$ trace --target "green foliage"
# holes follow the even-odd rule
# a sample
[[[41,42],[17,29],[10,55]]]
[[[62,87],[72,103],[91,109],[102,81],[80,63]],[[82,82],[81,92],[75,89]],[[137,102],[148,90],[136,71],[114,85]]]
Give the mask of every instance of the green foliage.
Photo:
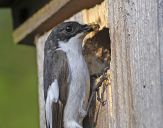
[[[28,46],[20,45],[16,45],[13,43],[12,34],[12,22],[11,11],[8,9],[1,9],[0,12],[0,128],[37,128],[39,127],[38,114],[38,104],[37,99],[38,101],[37,80],[37,72],[35,52],[35,48],[30,47]]]

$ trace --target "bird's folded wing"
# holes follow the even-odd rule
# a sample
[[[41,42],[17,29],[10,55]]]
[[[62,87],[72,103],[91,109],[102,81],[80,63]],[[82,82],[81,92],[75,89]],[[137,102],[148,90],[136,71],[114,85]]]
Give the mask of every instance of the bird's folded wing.
[[[49,51],[45,53],[44,58],[44,94],[46,106],[46,120],[48,128],[62,128],[63,126],[63,113],[64,107],[66,103],[68,90],[68,73],[69,75],[68,64],[66,58],[67,58],[64,52],[60,51]]]

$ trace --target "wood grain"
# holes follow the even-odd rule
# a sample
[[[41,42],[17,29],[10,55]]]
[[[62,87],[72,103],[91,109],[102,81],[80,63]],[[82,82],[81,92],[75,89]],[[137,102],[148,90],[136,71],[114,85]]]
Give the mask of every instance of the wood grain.
[[[38,37],[35,38],[35,42],[37,42],[36,45],[37,59],[38,75],[38,87],[39,91],[38,89],[39,95],[39,104],[40,120],[40,128],[46,128],[45,113],[45,106],[44,93],[43,76],[43,68],[44,52],[44,45],[46,40],[49,33],[46,33],[44,36]]]
[[[113,116],[111,119],[113,123],[111,128],[162,128],[163,110],[163,106],[161,102],[161,97],[160,74],[160,47],[158,25],[158,5],[157,1],[149,0],[130,0],[126,1],[120,0],[109,0],[109,23],[111,39],[112,44],[111,47],[112,56],[111,59],[111,67],[113,78],[112,82],[113,98]]]

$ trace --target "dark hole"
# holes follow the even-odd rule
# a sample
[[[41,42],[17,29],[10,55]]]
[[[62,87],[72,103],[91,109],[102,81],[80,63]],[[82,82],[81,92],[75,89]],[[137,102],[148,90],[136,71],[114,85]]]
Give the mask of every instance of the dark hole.
[[[146,88],[146,85],[143,85],[143,88]]]
[[[92,39],[92,41],[99,42],[96,44],[100,47],[103,47],[109,49],[110,51],[110,43],[111,43],[109,35],[109,28],[104,27],[104,28],[97,33],[96,34]]]

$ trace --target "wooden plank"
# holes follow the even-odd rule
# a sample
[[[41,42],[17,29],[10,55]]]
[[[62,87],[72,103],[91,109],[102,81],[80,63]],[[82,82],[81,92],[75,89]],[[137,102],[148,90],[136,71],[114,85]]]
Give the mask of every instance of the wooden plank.
[[[127,1],[121,0],[109,0],[109,23],[111,38],[112,45],[111,46],[112,57],[111,58],[111,67],[113,79],[112,81],[113,101],[113,116],[111,119],[113,123],[113,128],[162,128],[163,126],[162,122],[163,116],[163,106],[161,102],[161,97],[160,74],[160,43],[158,37],[159,37],[158,24],[158,5],[157,1],[149,0],[131,0]]]
[[[71,0],[62,0],[64,1],[56,0],[52,0],[51,2],[46,5],[35,14],[19,27],[15,30],[13,34],[14,40],[16,43],[20,41],[28,35],[32,33],[36,28],[40,26],[55,13],[66,4]]]
[[[46,128],[45,113],[44,109],[45,110],[44,92],[43,79],[43,68],[44,52],[44,45],[48,35],[48,32],[47,34],[43,34],[45,35],[41,37],[36,37],[35,41],[38,43],[36,43],[37,59],[38,75],[38,86],[39,92],[38,90],[39,94],[39,103],[40,119],[40,128]]]
[[[37,12],[35,14],[16,29],[13,34],[14,40],[16,43],[20,42],[24,43],[31,44],[33,39],[34,39],[34,36],[38,33],[43,33],[48,30],[50,29],[59,23],[63,21],[67,18],[68,18],[74,14],[85,8],[89,8],[98,4],[102,2],[102,0],[97,0],[99,1],[94,0],[90,1],[86,0],[84,0],[81,2],[80,2],[77,0],[52,0],[50,2]],[[29,42],[30,40],[31,42]]]

